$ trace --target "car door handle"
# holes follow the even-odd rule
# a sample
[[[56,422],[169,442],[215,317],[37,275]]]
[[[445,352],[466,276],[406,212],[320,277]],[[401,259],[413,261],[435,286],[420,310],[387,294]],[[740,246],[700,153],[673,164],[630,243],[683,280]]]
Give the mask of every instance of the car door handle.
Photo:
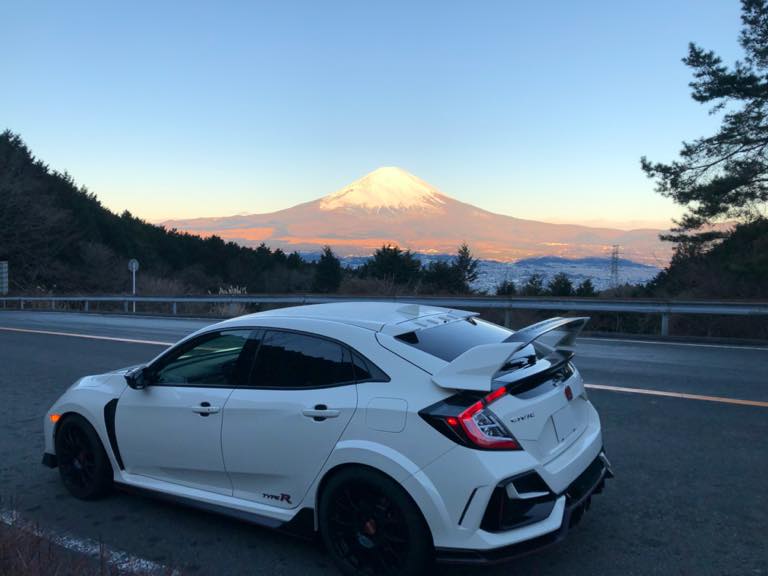
[[[208,402],[201,402],[200,404],[191,407],[192,411],[197,413],[203,416],[207,416],[211,414],[217,414],[220,410],[220,406],[213,406]]]
[[[322,421],[328,418],[337,418],[340,414],[340,410],[334,409],[328,409],[326,405],[321,404],[314,406],[314,409],[306,409],[301,412],[306,417],[312,418],[316,421]]]

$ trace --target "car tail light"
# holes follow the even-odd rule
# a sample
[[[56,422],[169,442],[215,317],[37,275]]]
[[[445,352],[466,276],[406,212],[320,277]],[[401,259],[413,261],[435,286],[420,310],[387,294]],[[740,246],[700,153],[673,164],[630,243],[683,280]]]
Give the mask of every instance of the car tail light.
[[[521,450],[522,448],[516,439],[487,407],[492,403],[507,394],[507,387],[501,387],[479,399],[474,397],[469,404],[467,396],[460,394],[440,402],[421,411],[420,415],[429,423],[439,431],[453,440],[469,447],[487,450]]]

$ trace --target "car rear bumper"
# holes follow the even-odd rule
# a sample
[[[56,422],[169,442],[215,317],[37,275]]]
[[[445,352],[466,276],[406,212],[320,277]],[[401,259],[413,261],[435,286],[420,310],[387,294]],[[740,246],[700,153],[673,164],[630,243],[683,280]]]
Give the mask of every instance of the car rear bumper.
[[[601,493],[605,484],[605,480],[613,477],[613,470],[603,450],[597,457],[556,499],[565,498],[565,506],[560,527],[556,530],[528,540],[502,547],[484,550],[447,548],[436,548],[436,558],[438,562],[445,563],[485,565],[503,563],[537,551],[562,541],[566,536],[570,528],[574,527],[581,519],[585,511],[589,509],[592,496]]]

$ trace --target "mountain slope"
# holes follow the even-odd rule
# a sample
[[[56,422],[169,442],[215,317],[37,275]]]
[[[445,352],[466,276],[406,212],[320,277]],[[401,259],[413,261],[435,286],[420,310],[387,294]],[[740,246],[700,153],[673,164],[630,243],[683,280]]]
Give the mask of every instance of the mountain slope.
[[[572,258],[608,255],[612,244],[620,244],[623,257],[653,265],[666,264],[672,248],[658,239],[659,230],[646,229],[626,231],[614,229],[539,222],[493,213],[449,197],[422,180],[399,168],[388,167],[379,169],[328,196],[272,213],[216,218],[203,218],[163,222],[164,226],[203,235],[214,235],[246,245],[256,245],[263,242],[289,250],[312,251],[327,243],[342,255],[367,255],[384,243],[392,243],[422,253],[452,253],[461,242],[467,242],[478,257],[509,261],[538,256],[558,256]]]

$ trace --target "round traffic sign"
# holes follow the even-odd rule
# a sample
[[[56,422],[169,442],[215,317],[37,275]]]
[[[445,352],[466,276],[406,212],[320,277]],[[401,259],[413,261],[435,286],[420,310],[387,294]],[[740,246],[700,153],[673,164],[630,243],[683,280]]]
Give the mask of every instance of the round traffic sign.
[[[131,272],[135,272],[139,270],[139,263],[137,259],[133,258],[131,259],[130,259],[128,264],[128,268]]]

